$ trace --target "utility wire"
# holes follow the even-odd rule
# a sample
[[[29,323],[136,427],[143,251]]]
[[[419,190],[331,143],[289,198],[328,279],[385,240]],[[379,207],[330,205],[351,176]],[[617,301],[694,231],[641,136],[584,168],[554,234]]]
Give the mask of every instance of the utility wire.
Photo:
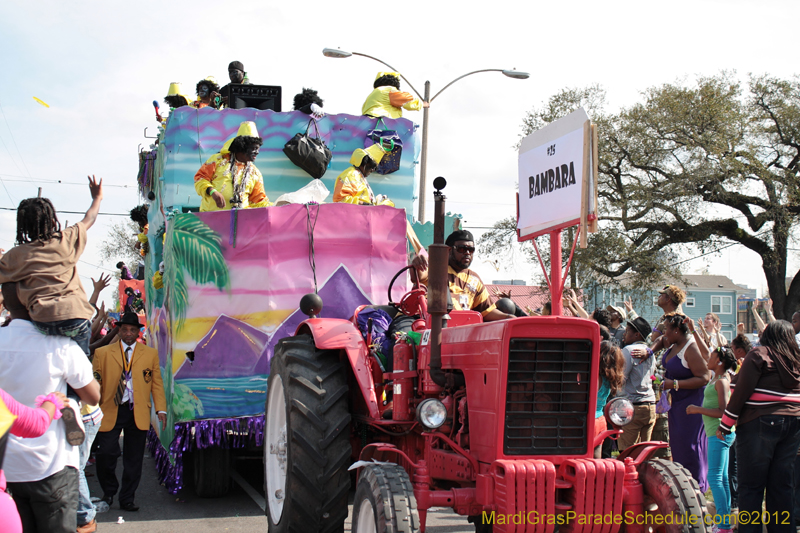
[[[130,216],[130,213],[103,213],[101,212],[97,215],[112,216],[123,216],[127,217]],[[86,212],[76,211],[68,211],[56,210],[57,213],[72,214],[77,214],[82,215]],[[17,208],[1,207],[0,206],[0,210],[11,211],[17,211]]]
[[[74,185],[87,186],[87,182],[69,182],[57,179],[29,178],[23,176],[1,173],[0,176],[4,176],[6,177],[5,181],[12,182],[41,183],[47,183],[69,185]],[[107,184],[104,183],[103,187],[132,188],[139,187],[135,184],[129,185]],[[14,178],[23,178],[21,179],[8,179],[9,177]]]
[[[30,171],[28,169],[20,152],[9,124],[8,123],[7,119],[1,104],[0,105],[0,114],[2,114],[6,125],[11,136],[12,141],[15,147],[20,160],[25,168],[25,171],[28,175],[28,177],[31,177]]]

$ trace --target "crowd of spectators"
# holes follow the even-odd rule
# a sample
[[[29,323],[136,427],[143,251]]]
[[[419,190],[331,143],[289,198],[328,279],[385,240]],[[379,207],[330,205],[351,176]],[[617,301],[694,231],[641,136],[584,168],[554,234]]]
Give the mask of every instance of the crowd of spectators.
[[[120,342],[139,345],[140,323],[124,315],[119,325],[109,325],[109,313],[103,304],[97,306],[99,295],[110,284],[110,274],[92,280],[93,292],[87,300],[76,266],[88,240],[87,232],[95,222],[103,195],[102,181],[90,176],[89,185],[92,202],[83,219],[72,226],[61,228],[53,203],[44,197],[22,200],[17,211],[17,245],[6,253],[0,253],[0,279],[4,320],[0,332],[0,420],[5,415],[10,424],[0,424],[0,442],[5,441],[5,449],[0,443],[0,532],[36,532],[91,533],[97,529],[96,512],[106,509],[111,499],[104,493],[106,507],[93,503],[84,472],[95,438],[105,436],[118,412],[133,411],[133,401],[118,403],[109,400],[118,390],[135,391],[140,403],[144,394],[150,395],[150,389],[144,391],[130,373],[112,372],[102,381],[95,352],[122,354]],[[129,491],[129,502],[120,502],[120,509],[131,511],[139,509],[133,502],[133,491]],[[132,335],[125,335],[126,321],[135,321]],[[151,379],[160,385],[159,368],[157,362]],[[134,356],[127,364],[137,364]],[[126,477],[131,477],[126,464]]]

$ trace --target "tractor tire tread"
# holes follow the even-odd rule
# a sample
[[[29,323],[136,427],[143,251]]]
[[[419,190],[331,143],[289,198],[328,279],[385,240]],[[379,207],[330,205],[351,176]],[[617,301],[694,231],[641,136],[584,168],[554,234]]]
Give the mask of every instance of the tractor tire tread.
[[[271,363],[271,372],[281,376],[287,408],[287,430],[288,464],[282,516],[278,524],[268,520],[269,531],[273,533],[342,532],[347,514],[347,501],[350,479],[347,469],[351,451],[350,441],[347,377],[339,358],[339,352],[316,349],[312,336],[301,335],[279,341]]]

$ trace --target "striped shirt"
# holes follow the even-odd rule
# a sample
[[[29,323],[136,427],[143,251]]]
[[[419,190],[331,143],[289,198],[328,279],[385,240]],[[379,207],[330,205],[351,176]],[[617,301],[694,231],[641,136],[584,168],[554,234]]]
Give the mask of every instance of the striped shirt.
[[[785,356],[776,354],[769,348],[761,346],[750,351],[742,362],[742,368],[733,379],[731,386],[733,391],[720,424],[722,432],[728,434],[735,425],[751,421],[763,415],[777,415],[800,416],[800,368]]]
[[[477,273],[469,269],[465,269],[457,272],[448,264],[448,283],[452,297],[454,310],[471,310],[480,312],[484,317],[489,313],[497,307],[490,302],[488,292]]]

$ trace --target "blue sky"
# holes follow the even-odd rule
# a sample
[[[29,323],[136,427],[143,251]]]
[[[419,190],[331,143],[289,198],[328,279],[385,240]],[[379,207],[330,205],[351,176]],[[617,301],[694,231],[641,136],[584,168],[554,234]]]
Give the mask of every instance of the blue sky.
[[[139,202],[135,187],[138,146],[150,144],[143,136],[145,126],[154,132],[152,100],[162,100],[171,81],[181,81],[187,89],[209,74],[224,82],[229,60],[242,60],[253,82],[284,86],[284,106],[301,87],[314,87],[325,100],[325,111],[357,113],[381,65],[365,58],[329,59],[320,50],[330,46],[374,55],[397,67],[421,91],[427,78],[434,93],[460,74],[483,68],[514,68],[532,73],[530,80],[514,81],[495,73],[481,74],[461,80],[436,99],[431,110],[428,175],[448,177],[449,209],[463,214],[468,227],[485,227],[513,213],[517,163],[514,149],[524,113],[563,87],[581,87],[596,83],[606,87],[610,109],[633,103],[646,87],[726,70],[789,77],[795,73],[796,37],[783,22],[799,19],[800,3],[787,1],[704,0],[661,2],[508,2],[476,3],[412,2],[213,2],[29,2],[5,0],[0,38],[4,71],[0,81],[0,180],[0,207],[13,209],[22,198],[36,195],[38,185],[60,210],[84,211],[91,201],[84,185],[87,173],[104,177],[106,188],[102,212],[124,213]],[[691,262],[690,271],[709,265],[712,273],[731,275],[736,282],[761,286],[760,259],[735,247],[720,257]],[[122,217],[102,217],[90,234],[90,243],[80,268],[84,277],[99,275],[97,249],[110,223]],[[476,264],[484,279],[518,277],[529,279],[538,267],[518,264],[498,273],[486,264]],[[16,224],[13,211],[0,210],[0,248],[12,246]],[[52,106],[47,109],[32,100],[35,95]],[[421,113],[406,113],[408,118],[421,123]],[[61,220],[75,221],[82,215],[61,215]]]

